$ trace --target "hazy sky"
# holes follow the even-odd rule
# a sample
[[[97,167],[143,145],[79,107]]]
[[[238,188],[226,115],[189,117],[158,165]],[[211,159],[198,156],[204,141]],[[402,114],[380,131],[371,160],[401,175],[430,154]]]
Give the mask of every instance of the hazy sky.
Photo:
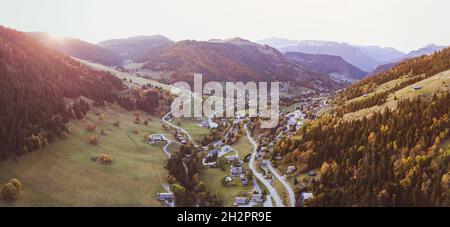
[[[280,37],[300,40],[309,39],[343,41],[354,44],[374,44],[394,47],[404,51],[416,49],[430,43],[450,45],[450,0],[273,0],[0,0],[0,24],[24,31],[45,31],[57,36],[64,36],[80,38],[95,43],[106,39],[142,35],[162,34],[176,41],[186,39],[206,40],[216,38],[242,37],[253,41],[269,37]]]

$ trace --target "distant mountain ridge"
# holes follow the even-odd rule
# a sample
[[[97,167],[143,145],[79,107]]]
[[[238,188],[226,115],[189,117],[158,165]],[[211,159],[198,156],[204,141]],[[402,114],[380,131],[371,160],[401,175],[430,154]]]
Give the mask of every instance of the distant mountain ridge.
[[[155,35],[151,36],[139,36],[121,39],[117,39],[107,40],[99,43],[98,45],[115,53],[116,53],[126,59],[130,59],[137,62],[145,61],[148,55],[153,55],[158,54],[163,51],[163,49],[169,46],[174,44],[174,42],[168,38],[164,36],[160,35]]]
[[[311,54],[323,54],[339,56],[343,58],[346,61],[364,71],[370,72],[377,67],[380,63],[399,58],[405,54],[393,48],[384,48],[377,46],[359,46],[330,41],[323,41],[307,40],[299,41],[277,38],[270,38],[256,42],[258,43],[271,46],[285,53],[288,52],[299,52]]]
[[[149,56],[143,68],[154,71],[173,71],[170,81],[190,81],[193,73],[201,73],[205,76],[207,81],[270,81],[293,82],[301,84],[306,87],[316,89],[319,85],[323,88],[336,88],[340,86],[326,75],[313,71],[306,67],[294,63],[277,50],[271,47],[260,45],[241,38],[235,38],[224,40],[214,40],[206,42],[202,41],[194,41],[190,40],[178,42],[164,49],[162,53],[157,55]]]
[[[308,54],[297,52],[288,52],[284,54],[287,58],[291,59],[297,63],[304,66],[309,68],[314,69],[324,74],[330,75],[332,78],[341,82],[353,82],[361,79],[365,77],[368,73],[363,71],[347,62],[339,56],[326,55],[320,54]]]
[[[388,69],[392,66],[401,61],[423,55],[428,55],[445,48],[447,46],[442,46],[431,44],[417,50],[412,51],[408,53],[404,53],[395,49],[390,47],[368,46],[360,46],[330,41],[305,40],[301,41],[279,38],[269,38],[262,40],[256,42],[260,44],[272,46],[284,53],[289,52],[299,52],[311,54],[322,54],[340,56],[346,61],[364,71],[374,73],[384,69]]]
[[[59,38],[55,39],[48,34],[44,32],[32,32],[26,34],[36,39],[46,46],[55,49],[60,52],[67,55],[77,58],[110,66],[121,65],[123,60],[123,58],[113,52],[96,45],[78,39],[70,38]]]
[[[401,62],[405,60],[413,58],[422,56],[423,55],[430,55],[438,51],[440,51],[446,48],[446,46],[441,46],[433,44],[430,44],[426,46],[410,52],[402,57],[403,58],[393,60],[387,63],[377,66],[377,68],[370,73],[372,75],[389,70],[390,69],[397,65]]]

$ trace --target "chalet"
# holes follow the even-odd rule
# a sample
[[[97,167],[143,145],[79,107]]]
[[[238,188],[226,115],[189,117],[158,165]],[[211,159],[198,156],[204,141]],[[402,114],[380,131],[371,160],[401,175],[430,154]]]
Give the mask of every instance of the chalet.
[[[259,194],[253,194],[251,200],[252,201],[256,203],[262,203],[264,202],[264,198],[262,194],[258,193]]]
[[[213,156],[217,154],[218,154],[218,150],[216,149],[211,150],[208,154],[208,156],[212,157]]]
[[[228,153],[234,150],[233,148],[227,145],[228,146],[224,146],[221,151],[223,152],[221,153]]]
[[[153,143],[151,144],[156,143],[165,142],[167,141],[163,135],[151,135],[148,139],[149,143]]]
[[[417,91],[422,89],[422,87],[417,85],[413,85],[412,87],[411,85],[411,90],[413,91]]]
[[[214,129],[218,127],[218,124],[212,121],[211,120],[208,124],[208,126],[210,129]]]
[[[208,123],[206,120],[204,120],[200,122],[200,126],[204,128],[209,128],[209,124]]]
[[[218,141],[213,144],[213,145],[217,147],[221,147],[225,144],[221,141]]]
[[[313,177],[317,176],[316,172],[312,171],[309,171],[308,174],[308,176]]]
[[[243,168],[241,167],[233,167],[235,166],[231,167],[230,171],[230,175],[233,177],[237,177],[241,175],[242,175],[243,171]]]
[[[174,199],[174,194],[172,193],[157,193],[157,198],[159,201],[163,201],[172,202]]]
[[[235,200],[235,204],[238,205],[245,205],[249,203],[249,200],[247,198],[243,197],[236,197]]]
[[[298,204],[300,207],[303,206],[304,203],[309,200],[313,198],[314,198],[313,193],[307,192],[302,192],[302,194],[301,192],[298,200]]]
[[[289,166],[287,170],[288,175],[289,173],[293,173],[297,170],[296,166]]]
[[[270,165],[270,160],[266,159],[264,160],[262,160],[262,164],[260,164],[264,167],[266,167]]]
[[[227,156],[226,159],[230,162],[235,161],[239,158],[235,155],[229,155],[231,156]]]
[[[241,183],[243,186],[247,186],[249,184],[248,180],[246,176],[242,174],[241,176],[240,174],[240,179]]]

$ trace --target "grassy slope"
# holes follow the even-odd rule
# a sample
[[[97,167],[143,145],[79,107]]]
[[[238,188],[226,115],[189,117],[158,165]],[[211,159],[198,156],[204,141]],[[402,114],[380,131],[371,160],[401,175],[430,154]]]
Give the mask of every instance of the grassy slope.
[[[198,121],[191,120],[187,118],[181,118],[179,119],[174,119],[172,123],[176,125],[178,125],[187,131],[190,135],[196,142],[200,142],[204,137],[210,133],[210,129],[201,127],[199,124],[201,123]]]
[[[229,176],[229,172],[223,171],[217,168],[210,169],[204,169],[200,171],[200,177],[201,181],[206,182],[207,190],[212,193],[216,193],[221,196],[222,196],[225,202],[224,205],[226,207],[232,207],[236,197],[241,195],[245,193],[251,192],[252,189],[251,186],[242,187],[240,182],[238,178],[234,179],[236,185],[227,187],[223,186],[221,182],[224,177]]]
[[[375,106],[370,108],[364,109],[351,113],[346,114],[344,117],[347,119],[352,119],[361,117],[369,115],[374,112],[382,110],[387,107],[391,108],[396,107],[397,101],[393,99],[396,97],[400,100],[407,98],[412,98],[419,95],[430,95],[437,91],[442,90],[450,90],[450,70],[442,72],[431,77],[414,84],[422,87],[422,89],[418,91],[413,91],[410,86],[397,91],[388,97],[386,103],[380,106]],[[386,89],[387,85],[383,84],[376,90]],[[396,84],[391,81],[390,84]]]
[[[162,145],[148,145],[144,139],[144,132],[149,134],[163,132],[160,120],[153,117],[148,126],[134,124],[134,117],[132,113],[127,112],[115,105],[108,108],[90,110],[86,120],[72,120],[69,124],[71,135],[66,139],[60,139],[44,148],[21,157],[19,162],[11,160],[0,163],[0,182],[2,183],[13,177],[20,179],[24,185],[20,198],[13,204],[7,204],[0,202],[0,206],[8,205],[19,206],[161,206],[155,198],[155,193],[161,191],[161,185],[168,173],[164,167],[167,159],[162,150]],[[114,161],[111,165],[105,165],[89,160],[92,156],[105,153],[111,155]],[[85,130],[87,122],[94,122],[97,126],[96,132],[89,132]],[[99,137],[99,144],[95,146],[88,144],[87,139],[93,135]],[[96,112],[105,113],[105,120],[99,120],[95,115]],[[120,127],[116,127],[111,124],[117,120],[121,121]],[[140,112],[142,120],[150,118],[147,114]],[[99,135],[102,128],[109,135],[105,136]],[[139,129],[139,135],[131,132],[133,128]]]

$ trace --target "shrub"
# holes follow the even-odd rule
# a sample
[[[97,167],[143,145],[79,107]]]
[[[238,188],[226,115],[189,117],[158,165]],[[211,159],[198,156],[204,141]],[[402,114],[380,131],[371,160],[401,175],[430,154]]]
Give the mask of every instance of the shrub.
[[[13,181],[15,182],[10,182],[4,185],[3,186],[1,190],[1,196],[3,200],[10,202],[16,201],[20,193],[20,188],[21,186],[20,181],[19,183],[20,185],[16,185],[17,182]]]
[[[100,114],[97,116],[98,120],[103,121],[105,117],[104,114]]]
[[[114,126],[119,127],[120,125],[120,121],[115,121],[113,124]]]
[[[99,159],[102,163],[108,164],[112,163],[113,160],[111,156],[106,154],[102,154]]]
[[[88,123],[86,127],[87,130],[92,132],[96,130],[96,125],[92,123]]]
[[[96,136],[91,136],[89,139],[89,143],[93,145],[97,145],[98,144],[98,140]]]
[[[12,179],[7,183],[10,183],[14,185],[19,191],[22,189],[22,185],[20,181],[18,179],[14,178]]]

